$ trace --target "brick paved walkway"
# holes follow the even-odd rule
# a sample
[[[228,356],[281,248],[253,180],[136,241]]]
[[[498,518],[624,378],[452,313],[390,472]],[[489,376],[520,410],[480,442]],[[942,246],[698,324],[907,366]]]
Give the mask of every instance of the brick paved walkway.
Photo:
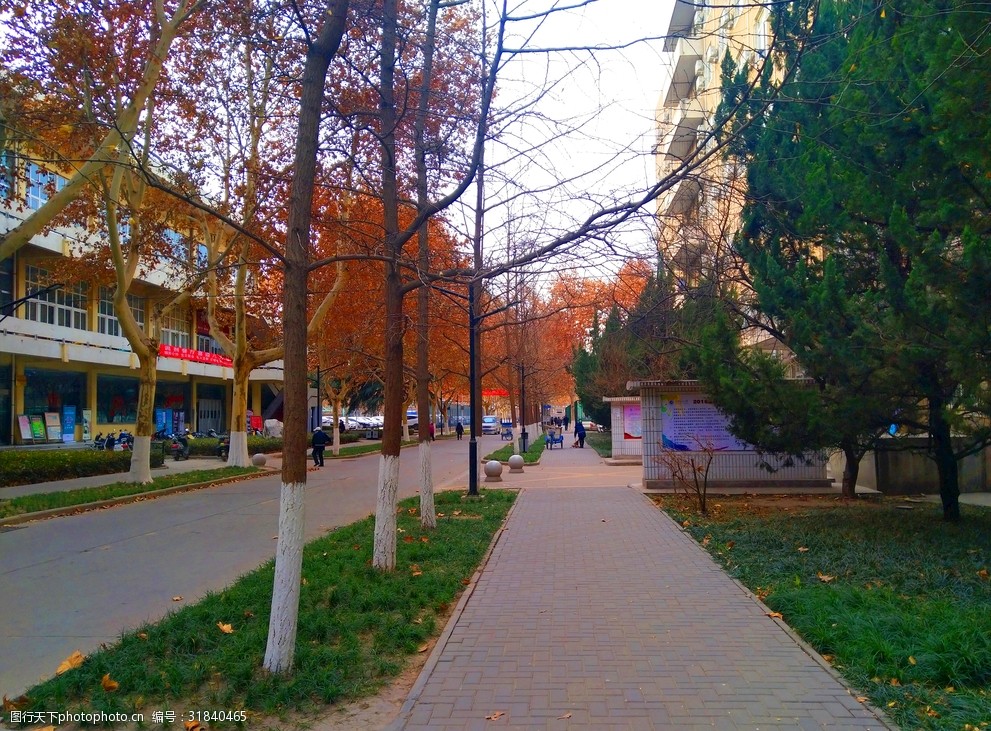
[[[394,729],[675,729],[892,729],[855,700],[825,667],[807,654],[786,630],[764,614],[765,608],[724,574],[691,539],[633,488],[525,489],[473,591],[453,618],[408,699]]]

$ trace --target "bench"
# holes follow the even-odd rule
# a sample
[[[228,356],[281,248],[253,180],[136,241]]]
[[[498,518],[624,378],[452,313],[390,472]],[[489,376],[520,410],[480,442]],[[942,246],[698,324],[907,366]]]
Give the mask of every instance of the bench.
[[[555,444],[560,445],[563,450],[564,438],[563,433],[552,430],[545,435],[545,448],[552,449]]]

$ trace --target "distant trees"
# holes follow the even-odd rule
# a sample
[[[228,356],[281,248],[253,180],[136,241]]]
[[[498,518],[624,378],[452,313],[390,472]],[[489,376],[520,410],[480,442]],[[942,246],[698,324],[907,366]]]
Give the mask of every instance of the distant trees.
[[[848,460],[847,473],[855,479],[854,461],[887,421],[926,432],[939,475],[944,518],[959,519],[957,460],[989,443],[988,396],[991,302],[987,296],[991,258],[991,158],[988,126],[977,122],[987,116],[986,86],[991,80],[991,40],[983,13],[967,3],[923,0],[877,6],[828,0],[820,4],[807,47],[781,43],[774,74],[769,70],[755,89],[750,86],[746,68],[727,81],[723,111],[733,122],[724,129],[729,153],[747,164],[748,197],[736,246],[746,261],[756,296],[756,310],[739,310],[789,347],[815,386],[771,401],[768,394],[781,388],[781,372],[755,356],[745,357],[727,343],[728,331],[710,331],[704,375],[713,388],[734,384],[722,402],[740,418],[743,403],[792,412],[779,431],[803,428],[809,446],[840,445]],[[778,38],[800,36],[811,15],[803,5],[781,6],[774,20]]]

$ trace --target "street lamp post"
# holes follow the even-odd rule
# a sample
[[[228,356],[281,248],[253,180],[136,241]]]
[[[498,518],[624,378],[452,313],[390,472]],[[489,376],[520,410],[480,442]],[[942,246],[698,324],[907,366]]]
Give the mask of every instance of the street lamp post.
[[[476,425],[480,423],[478,416],[478,397],[476,356],[477,350],[478,322],[475,311],[475,304],[477,280],[473,279],[469,284],[468,293],[469,328],[469,415],[470,423],[468,495],[475,497],[479,496],[478,485],[478,448],[476,430]]]
[[[525,384],[525,373],[524,366],[521,362],[519,366],[520,376],[520,402],[521,426],[521,448],[524,453],[528,450],[528,433],[526,427]]]

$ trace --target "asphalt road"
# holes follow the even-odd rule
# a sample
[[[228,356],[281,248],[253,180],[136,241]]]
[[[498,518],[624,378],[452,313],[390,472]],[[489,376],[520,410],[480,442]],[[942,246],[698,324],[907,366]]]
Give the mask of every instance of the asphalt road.
[[[52,675],[61,661],[75,650],[88,654],[142,623],[157,620],[178,606],[172,597],[183,596],[183,605],[221,588],[275,555],[280,477],[275,475],[121,506],[0,529],[0,693],[14,698],[35,683]],[[379,458],[375,455],[328,462],[325,468],[307,473],[306,540],[374,513]],[[468,442],[449,439],[433,443],[434,478],[437,489],[467,486]],[[400,498],[411,496],[418,491],[418,460],[415,448],[406,448],[401,455]],[[499,437],[487,436],[479,442],[479,455],[500,447]]]

